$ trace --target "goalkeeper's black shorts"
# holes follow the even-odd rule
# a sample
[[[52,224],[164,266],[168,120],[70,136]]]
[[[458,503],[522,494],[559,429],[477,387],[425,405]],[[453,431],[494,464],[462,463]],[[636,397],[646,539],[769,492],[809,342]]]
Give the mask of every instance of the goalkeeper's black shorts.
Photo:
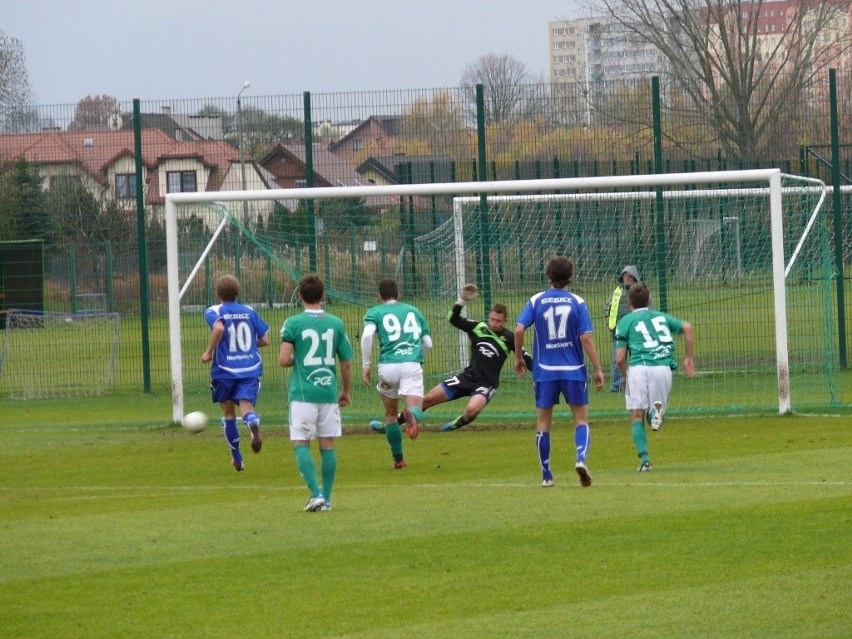
[[[469,396],[477,394],[485,397],[488,403],[497,392],[497,387],[483,384],[483,380],[471,376],[466,370],[459,374],[443,381],[442,385],[450,400],[465,396]]]

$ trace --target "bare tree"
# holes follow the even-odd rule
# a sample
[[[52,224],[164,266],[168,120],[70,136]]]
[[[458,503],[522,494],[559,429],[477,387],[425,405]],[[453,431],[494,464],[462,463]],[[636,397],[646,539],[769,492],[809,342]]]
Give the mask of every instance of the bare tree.
[[[489,53],[482,56],[464,69],[460,84],[466,98],[468,114],[475,117],[476,111],[476,84],[483,84],[485,114],[486,124],[515,121],[524,117],[537,108],[538,88],[531,86],[536,81],[524,63],[510,55]]]
[[[816,76],[849,54],[851,42],[846,3],[829,1],[775,2],[764,0],[749,2],[734,0],[600,0],[596,8],[624,27],[636,43],[650,43],[658,49],[667,63],[667,68],[661,71],[671,79],[671,91],[684,96],[698,111],[697,116],[711,125],[719,145],[730,154],[753,159],[765,151],[779,122],[789,122],[803,101],[812,97]]]
[[[429,154],[450,154],[464,144],[467,134],[464,124],[461,106],[456,102],[452,93],[448,91],[439,91],[430,97],[423,96],[416,99],[408,109],[402,127],[402,132],[409,143],[418,142],[421,146],[418,151]]]
[[[87,130],[106,129],[111,115],[115,113],[120,113],[120,106],[117,98],[105,94],[103,95],[87,96],[77,102],[74,118],[68,126],[68,130]]]
[[[0,127],[5,132],[14,132],[18,130],[22,121],[28,121],[33,110],[32,104],[33,100],[29,83],[29,75],[27,69],[23,44],[19,40],[0,31]]]

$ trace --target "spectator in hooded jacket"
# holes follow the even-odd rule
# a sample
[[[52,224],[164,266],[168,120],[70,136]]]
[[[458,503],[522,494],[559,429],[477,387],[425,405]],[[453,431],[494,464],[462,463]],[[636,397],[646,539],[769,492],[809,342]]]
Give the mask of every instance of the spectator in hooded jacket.
[[[611,384],[608,392],[621,392],[623,388],[623,378],[616,363],[616,343],[615,332],[618,321],[628,313],[628,291],[632,285],[641,281],[637,267],[633,265],[626,265],[621,271],[618,278],[619,285],[614,290],[608,300],[604,312],[612,340],[611,357]]]

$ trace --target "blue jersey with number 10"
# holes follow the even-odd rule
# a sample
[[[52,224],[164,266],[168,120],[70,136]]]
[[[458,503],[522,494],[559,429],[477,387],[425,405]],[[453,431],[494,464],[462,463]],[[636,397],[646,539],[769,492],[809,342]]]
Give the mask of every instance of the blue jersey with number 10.
[[[580,338],[583,334],[592,332],[593,328],[587,305],[581,297],[566,290],[552,288],[535,295],[529,300],[518,317],[517,322],[526,328],[534,324],[535,334],[533,349],[533,377],[536,382],[556,380],[566,380],[587,381],[584,354]]]
[[[226,302],[207,308],[204,314],[205,321],[212,328],[217,321],[222,321],[225,329],[214,354],[211,370],[211,379],[238,379],[262,376],[263,370],[262,359],[257,346],[257,340],[269,331],[269,327],[252,307],[235,302]]]

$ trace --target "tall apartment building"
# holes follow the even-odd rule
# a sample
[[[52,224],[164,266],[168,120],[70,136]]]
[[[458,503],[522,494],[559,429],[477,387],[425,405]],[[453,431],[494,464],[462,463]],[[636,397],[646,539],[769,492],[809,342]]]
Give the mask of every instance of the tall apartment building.
[[[624,81],[648,77],[660,71],[663,60],[655,46],[635,41],[624,27],[608,17],[549,22],[550,77],[551,83],[568,82]]]
[[[549,72],[552,89],[562,99],[561,120],[563,124],[590,124],[594,118],[595,106],[602,98],[604,94],[626,83],[634,83],[638,80],[660,73],[664,64],[662,57],[653,45],[636,42],[625,28],[609,17],[549,21]]]
[[[608,16],[548,22],[549,64],[550,83],[555,94],[563,98],[559,119],[563,124],[589,123],[594,119],[596,107],[605,96],[623,85],[665,73],[667,62],[655,46],[638,41],[628,30]],[[787,55],[786,48],[800,45],[801,30],[790,26],[791,17],[799,11],[806,11],[802,25],[806,37],[814,38],[815,50],[813,64],[831,65],[845,70],[852,67],[852,55],[847,47],[852,19],[852,0],[813,0],[803,5],[799,0],[767,0],[761,3],[738,2],[725,9],[725,18],[711,18],[706,7],[701,10],[702,19],[720,20],[717,29],[728,19],[743,21],[738,27],[746,32],[751,28],[757,39],[759,57],[765,61],[775,60],[788,65],[796,62],[796,57]],[[812,32],[817,14],[830,6],[836,11],[828,18],[823,13],[816,33]],[[718,56],[727,55],[720,45]]]

